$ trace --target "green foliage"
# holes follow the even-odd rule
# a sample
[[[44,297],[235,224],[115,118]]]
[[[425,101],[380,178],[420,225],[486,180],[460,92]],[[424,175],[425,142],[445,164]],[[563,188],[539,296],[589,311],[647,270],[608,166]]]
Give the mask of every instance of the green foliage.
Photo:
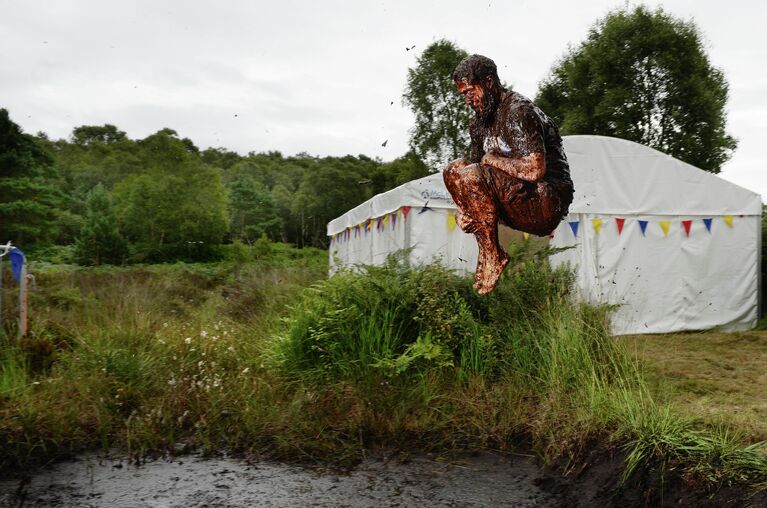
[[[57,187],[56,176],[50,155],[37,143],[33,137],[23,133],[18,125],[11,121],[7,110],[0,108],[0,222],[3,236],[0,242],[11,241],[20,246],[42,244],[57,236],[56,209],[60,205],[61,197]]]
[[[374,195],[384,192],[408,182],[429,175],[430,171],[427,165],[411,150],[405,155],[390,162],[381,164],[375,171],[372,176],[372,192]]]
[[[645,388],[638,366],[607,332],[605,310],[572,303],[566,293],[571,275],[551,269],[522,249],[514,250],[515,270],[491,296],[477,297],[468,280],[435,266],[411,270],[394,261],[365,275],[344,274],[322,283],[327,268],[325,251],[272,244],[270,257],[234,267],[230,263],[81,268],[34,264],[39,287],[33,292],[29,342],[21,346],[0,342],[0,470],[25,468],[89,448],[122,449],[137,457],[172,450],[180,444],[209,451],[233,450],[279,458],[351,462],[364,455],[366,447],[437,452],[484,448],[512,451],[523,437],[550,460],[575,451],[601,437],[628,456],[628,466],[647,471],[647,464],[678,470],[704,485],[762,481],[767,467],[759,445],[744,446],[734,433],[697,431],[688,420],[656,404]],[[53,363],[34,370],[31,363],[43,354]],[[288,322],[283,328],[280,318],[292,302]],[[256,248],[239,244],[231,250],[252,251]],[[284,331],[282,340],[274,342],[275,331]],[[435,312],[446,305],[451,312]]]
[[[722,71],[712,66],[706,53],[701,33],[694,23],[677,19],[658,8],[652,11],[642,5],[630,10],[615,10],[599,20],[590,31],[586,41],[571,50],[555,65],[550,74],[541,84],[536,103],[559,124],[562,134],[594,134],[620,137],[650,146],[707,171],[718,173],[736,147],[736,141],[725,132],[728,85]]]
[[[147,161],[146,172],[128,177],[117,184],[114,193],[121,228],[135,248],[137,260],[156,260],[181,259],[194,260],[207,259],[215,255],[217,246],[222,242],[228,226],[226,193],[219,174],[214,170],[202,164],[184,142],[168,132],[161,131],[140,142],[145,150],[156,155]]]
[[[45,234],[38,245],[27,245],[41,252],[52,249],[52,244],[73,245],[86,225],[88,193],[99,184],[114,197],[119,229],[126,235],[132,255],[127,262],[182,259],[191,260],[209,259],[220,255],[220,243],[237,240],[252,244],[264,234],[271,242],[288,242],[298,246],[327,247],[326,223],[374,195],[429,173],[427,168],[413,152],[386,164],[365,156],[315,157],[304,153],[285,158],[280,152],[249,153],[246,157],[220,147],[201,151],[188,138],[180,138],[174,130],[165,128],[143,139],[131,139],[113,124],[76,126],[69,140],[51,140],[43,133],[25,138],[38,155],[28,157],[36,180],[16,179],[14,185],[27,194],[39,195],[40,199],[32,200],[9,193],[12,201],[5,206],[0,196],[0,209],[26,211],[28,220],[13,220],[16,226],[35,235]]]
[[[547,340],[544,335],[533,334],[553,299],[562,300],[570,282],[570,272],[550,269],[542,251],[532,255],[520,250],[514,254],[521,269],[487,298],[480,298],[472,289],[470,280],[451,273],[436,265],[414,269],[392,257],[386,267],[366,267],[362,273],[352,272],[341,273],[307,291],[294,310],[285,336],[275,342],[275,357],[284,370],[299,378],[358,381],[412,370],[454,366],[459,377],[468,378],[470,374],[489,380],[496,378],[515,362],[523,341],[531,337],[541,341]],[[513,340],[519,341],[512,346],[508,343]],[[527,349],[537,347],[526,343]]]
[[[110,193],[99,183],[88,195],[86,203],[86,212],[85,223],[75,244],[75,256],[78,263],[85,265],[120,264],[125,260],[128,254],[128,244],[118,229],[117,218],[113,208]]]
[[[271,195],[263,184],[250,175],[244,175],[238,177],[229,184],[229,206],[231,221],[230,233],[232,237],[250,244],[263,235],[268,235],[276,239],[282,228],[282,219],[278,216],[278,212]]]
[[[470,116],[469,110],[465,107],[463,99],[456,89],[452,76],[455,68],[468,54],[451,42],[443,39],[435,42],[428,46],[418,59],[414,68],[409,68],[406,87],[403,96],[403,102],[410,107],[415,116],[415,125],[411,132],[410,147],[428,166],[435,170],[443,166],[450,160],[465,156],[468,149],[469,140],[468,127]]]

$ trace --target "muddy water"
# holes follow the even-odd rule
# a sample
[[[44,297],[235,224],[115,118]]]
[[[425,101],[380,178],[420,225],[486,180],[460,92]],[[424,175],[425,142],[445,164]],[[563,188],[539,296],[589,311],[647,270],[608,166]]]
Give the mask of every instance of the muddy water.
[[[94,455],[84,455],[76,461],[61,463],[34,475],[22,484],[19,480],[0,482],[0,507],[104,507],[117,508],[228,507],[501,507],[552,507],[557,505],[554,498],[540,490],[533,482],[539,475],[539,469],[531,459],[523,456],[504,458],[489,453],[448,462],[441,462],[422,457],[403,462],[396,460],[368,459],[348,473],[267,462],[248,463],[234,459],[203,459],[192,456],[169,461],[149,462],[138,467],[119,460],[101,460]]]

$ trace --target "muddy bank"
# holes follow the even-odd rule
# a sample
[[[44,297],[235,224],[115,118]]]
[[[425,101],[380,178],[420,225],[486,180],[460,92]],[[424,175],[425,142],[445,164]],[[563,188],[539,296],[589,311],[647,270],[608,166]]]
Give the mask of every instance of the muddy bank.
[[[623,477],[626,466],[626,452],[614,445],[610,447],[595,442],[575,459],[562,459],[547,467],[535,483],[551,495],[559,498],[561,506],[571,508],[590,508],[594,507],[617,508],[636,507],[753,508],[767,508],[767,493],[763,488],[760,492],[751,485],[736,482],[713,484],[700,473],[693,473],[693,464],[681,463],[663,466],[657,462],[640,467],[623,482]]]
[[[520,456],[504,457],[484,452],[445,463],[420,456],[405,462],[380,458],[365,460],[348,473],[269,462],[248,463],[234,459],[206,459],[190,456],[170,461],[157,460],[137,467],[124,461],[99,459],[96,455],[84,455],[74,461],[63,462],[39,472],[24,480],[0,481],[0,507],[128,507],[135,508],[210,507],[367,507],[554,507],[559,505],[554,495],[544,492],[537,484],[540,480],[540,468],[532,457]]]

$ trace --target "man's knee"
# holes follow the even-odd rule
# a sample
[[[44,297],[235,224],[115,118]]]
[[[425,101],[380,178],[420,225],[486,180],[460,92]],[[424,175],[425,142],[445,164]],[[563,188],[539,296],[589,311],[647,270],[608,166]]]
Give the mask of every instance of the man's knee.
[[[480,165],[471,163],[463,159],[459,159],[448,164],[443,171],[443,177],[446,183],[449,182],[454,182],[463,185],[470,185],[479,183],[481,175]]]
[[[460,170],[469,165],[471,163],[466,159],[457,159],[448,163],[443,170],[443,174],[453,176]]]

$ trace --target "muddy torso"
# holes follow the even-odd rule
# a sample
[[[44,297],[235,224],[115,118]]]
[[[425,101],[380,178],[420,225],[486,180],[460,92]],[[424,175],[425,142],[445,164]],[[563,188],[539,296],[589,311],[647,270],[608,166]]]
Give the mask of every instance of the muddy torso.
[[[471,162],[478,162],[485,153],[491,153],[508,157],[521,157],[536,152],[545,152],[546,172],[543,180],[562,188],[572,188],[569,167],[558,128],[555,123],[527,98],[516,92],[511,91],[501,103],[493,121],[489,126],[479,126],[476,120],[471,123]]]

